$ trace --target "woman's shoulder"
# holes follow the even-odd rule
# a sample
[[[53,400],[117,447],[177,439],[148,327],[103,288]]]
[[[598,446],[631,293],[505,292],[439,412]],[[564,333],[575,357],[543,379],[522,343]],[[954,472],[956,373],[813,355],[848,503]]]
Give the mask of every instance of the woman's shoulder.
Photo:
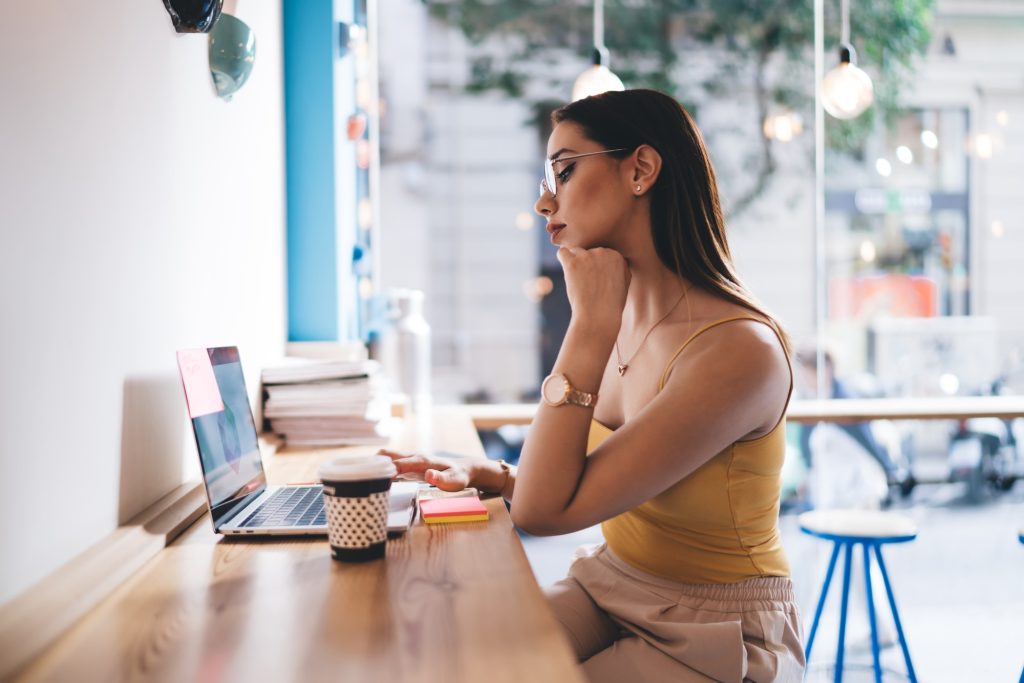
[[[757,424],[755,429],[743,435],[744,439],[761,437],[776,425],[792,386],[792,373],[783,339],[771,318],[738,306],[734,309],[723,309],[720,316],[705,323],[686,346],[685,351],[672,360],[663,372],[660,387],[678,392],[677,396],[688,396],[696,387],[703,398],[711,391],[714,395],[728,396],[727,403],[737,410],[747,410]]]
[[[740,343],[745,342],[757,345],[766,342],[779,346],[780,336],[776,323],[768,316],[735,303],[715,298],[704,305],[699,318],[695,318],[690,327],[690,332],[684,343],[697,343],[700,338],[709,335],[719,341],[723,338],[734,339]]]
[[[764,368],[776,366],[788,376],[788,360],[782,334],[775,321],[768,316],[731,302],[717,301],[703,310],[700,318],[693,321],[690,332],[682,343],[670,364],[685,366],[692,364],[705,365],[711,361],[723,362],[733,368],[740,369],[748,367]]]

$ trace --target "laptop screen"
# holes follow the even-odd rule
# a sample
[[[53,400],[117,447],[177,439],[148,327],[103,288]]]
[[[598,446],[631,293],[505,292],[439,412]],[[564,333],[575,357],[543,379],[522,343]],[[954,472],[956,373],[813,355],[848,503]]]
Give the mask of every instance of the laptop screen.
[[[178,351],[178,361],[214,523],[216,529],[237,508],[245,504],[265,489],[266,482],[258,446],[257,433],[249,402],[237,346]]]

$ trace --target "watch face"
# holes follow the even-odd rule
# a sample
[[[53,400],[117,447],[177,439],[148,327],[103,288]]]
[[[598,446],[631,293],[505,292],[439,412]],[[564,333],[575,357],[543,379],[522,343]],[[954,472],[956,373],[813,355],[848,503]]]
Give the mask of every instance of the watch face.
[[[542,396],[547,403],[552,404],[557,404],[563,401],[568,391],[567,383],[561,374],[553,374],[548,377],[542,386]]]

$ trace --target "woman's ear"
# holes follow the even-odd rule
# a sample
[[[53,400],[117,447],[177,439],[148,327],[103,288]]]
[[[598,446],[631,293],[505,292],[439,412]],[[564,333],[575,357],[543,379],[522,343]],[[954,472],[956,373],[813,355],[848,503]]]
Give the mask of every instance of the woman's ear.
[[[643,196],[655,183],[661,170],[662,160],[661,156],[651,145],[641,144],[633,153],[634,161],[631,188],[635,196]]]

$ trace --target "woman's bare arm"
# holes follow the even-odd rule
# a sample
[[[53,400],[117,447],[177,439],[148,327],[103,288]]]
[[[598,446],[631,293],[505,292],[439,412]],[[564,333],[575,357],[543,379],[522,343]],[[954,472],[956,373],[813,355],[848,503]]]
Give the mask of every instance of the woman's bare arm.
[[[674,368],[663,390],[652,402],[604,441],[588,458],[585,452],[592,409],[569,405],[555,407],[541,405],[523,448],[512,509],[513,522],[528,532],[538,535],[562,534],[589,527],[639,505],[684,478],[730,444],[772,424],[781,416],[790,385],[788,362],[774,332],[764,324],[742,320],[721,325],[697,337]],[[593,391],[600,371],[598,357],[610,353],[610,346],[571,327],[554,368],[586,391]]]

